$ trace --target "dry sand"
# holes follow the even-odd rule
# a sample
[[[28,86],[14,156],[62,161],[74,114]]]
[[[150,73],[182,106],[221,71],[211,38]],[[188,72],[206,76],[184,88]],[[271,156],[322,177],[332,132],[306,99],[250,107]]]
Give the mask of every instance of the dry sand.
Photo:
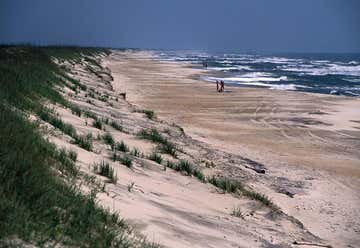
[[[86,70],[85,62],[75,65],[66,64],[71,70],[71,75],[95,90],[95,99],[89,96],[89,92],[81,91],[77,95],[65,90],[64,95],[85,110],[89,110],[99,117],[117,121],[124,127],[122,132],[105,125],[105,131],[91,127],[92,119],[73,115],[70,110],[55,106],[56,110],[65,122],[73,124],[79,134],[91,133],[95,137],[109,131],[116,141],[123,141],[132,149],[136,147],[147,156],[156,148],[156,144],[139,138],[136,134],[141,129],[157,128],[168,138],[182,148],[178,158],[188,160],[199,166],[206,175],[222,175],[242,181],[253,189],[266,194],[281,208],[277,213],[260,203],[242,196],[224,193],[210,184],[202,183],[194,177],[188,177],[147,159],[130,156],[133,160],[133,167],[129,169],[118,162],[111,161],[111,148],[100,139],[94,141],[94,149],[91,153],[71,144],[71,138],[50,127],[47,132],[49,138],[58,145],[78,151],[78,164],[82,172],[96,177],[97,181],[106,183],[105,191],[97,196],[99,203],[112,211],[119,212],[140,234],[166,247],[303,247],[293,244],[294,241],[321,244],[330,244],[336,247],[356,247],[359,242],[359,155],[356,151],[359,147],[359,100],[290,92],[282,92],[259,89],[227,88],[228,92],[221,94],[215,92],[214,86],[196,79],[203,71],[175,63],[161,63],[152,59],[150,54],[139,52],[114,52],[111,56],[103,59],[103,64],[111,70],[114,81],[105,74],[93,75]],[[106,178],[93,174],[92,169],[93,162],[108,161],[117,173],[118,181],[115,185],[107,182]],[[138,109],[154,109],[159,118],[155,120],[149,120],[141,113],[137,113]],[[243,218],[230,215],[233,208],[240,208]],[[266,174],[255,173],[254,168],[265,168]],[[100,94],[109,96],[107,101],[96,100]],[[126,92],[128,102],[121,99],[121,92]],[[216,167],[205,167],[205,163],[211,161]],[[185,128],[185,136],[178,126],[171,123],[175,123]],[[175,160],[168,155],[162,154],[164,159]],[[329,114],[319,115],[319,110]]]
[[[114,85],[117,90],[126,92],[128,101],[142,108],[154,110],[161,119],[178,124],[184,128],[186,133],[195,139],[204,142],[211,148],[254,160],[266,166],[266,175],[253,182],[254,187],[270,196],[285,212],[301,221],[311,232],[328,241],[337,247],[360,243],[360,122],[360,99],[314,94],[264,89],[226,87],[226,92],[221,94],[216,92],[214,84],[203,82],[197,78],[204,72],[201,68],[191,68],[187,65],[176,63],[166,63],[153,60],[151,54],[142,52],[114,52],[106,62],[115,79]],[[225,166],[220,173],[235,177],[239,176]],[[294,193],[293,198],[287,196]]]

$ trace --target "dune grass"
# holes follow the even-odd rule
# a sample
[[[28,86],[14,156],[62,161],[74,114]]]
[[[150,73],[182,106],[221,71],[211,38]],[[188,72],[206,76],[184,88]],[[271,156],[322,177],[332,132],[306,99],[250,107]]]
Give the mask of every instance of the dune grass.
[[[92,124],[92,126],[98,129],[102,130],[103,126],[102,121],[98,119],[95,119]]]
[[[142,155],[139,149],[137,148],[133,148],[130,153],[132,156],[138,157],[142,157]]]
[[[148,119],[152,120],[156,118],[155,112],[152,110],[143,110],[143,112]]]
[[[100,161],[102,162],[96,163],[93,165],[93,169],[94,173],[95,173],[108,178],[111,183],[116,184],[118,179],[116,174],[114,173],[114,169],[111,167],[109,163],[105,161]]]
[[[102,137],[102,138],[105,143],[105,144],[109,145],[113,148],[115,145],[115,141],[112,135],[111,134],[111,133],[106,132]]]
[[[119,131],[123,131],[123,129],[121,125],[117,122],[115,121],[111,121],[110,124],[110,126]]]
[[[0,246],[7,246],[8,239],[15,236],[27,243],[32,243],[42,247],[51,242],[64,242],[70,246],[97,246],[108,247],[115,243],[119,247],[123,247],[129,240],[123,238],[126,227],[123,221],[118,217],[96,206],[95,195],[83,195],[77,187],[68,179],[77,176],[77,170],[72,161],[71,155],[64,151],[58,151],[55,146],[46,141],[37,130],[37,126],[24,118],[22,113],[9,109],[0,103],[0,155],[0,183]],[[67,175],[67,180],[62,179],[57,171],[60,171],[62,175]]]
[[[122,164],[129,168],[133,167],[132,166],[132,160],[129,156],[125,155],[122,155],[118,154],[116,151],[112,153],[111,158],[114,162],[117,161],[118,161]]]
[[[189,161],[185,160],[181,160],[177,163],[172,162],[168,160],[166,164],[166,167],[170,168],[176,171],[181,172],[188,176],[193,176],[200,180],[200,181],[204,183],[206,182],[206,178],[205,176],[200,169],[194,167]]]
[[[156,163],[161,164],[163,160],[160,154],[159,154],[155,152],[151,153],[148,157],[148,159],[149,159],[156,162]]]
[[[93,138],[91,133],[90,133],[86,135],[79,135],[75,136],[74,140],[74,144],[76,144],[80,147],[88,151],[92,151],[93,147]]]
[[[79,176],[75,162],[77,158],[76,153],[57,148],[47,140],[43,138],[37,122],[31,122],[27,117],[27,112],[40,116],[74,138],[74,142],[91,151],[91,141],[90,136],[78,136],[73,129],[51,113],[44,111],[43,103],[47,102],[60,105],[72,109],[72,105],[63,98],[56,88],[67,86],[65,70],[54,63],[52,57],[60,59],[80,60],[85,54],[99,54],[103,50],[74,48],[16,46],[0,46],[0,183],[0,247],[12,247],[15,240],[24,246],[26,244],[31,246],[46,247],[58,246],[77,247],[154,247],[158,246],[135,239],[133,235],[127,235],[130,231],[126,224],[117,214],[113,214],[96,205],[96,193],[83,194],[75,183]]]
[[[129,157],[125,155],[126,156],[122,156],[119,161],[124,165],[129,168],[133,167],[132,166],[132,159]]]
[[[125,141],[120,141],[122,142],[117,142],[115,146],[115,150],[123,152],[129,152],[129,147],[123,142]]]
[[[157,129],[154,128],[149,130],[143,129],[139,131],[138,136],[144,139],[146,139],[158,144],[159,144],[159,150],[160,150],[165,153],[171,155],[176,158],[178,149],[176,145],[170,141],[160,133]]]
[[[266,206],[274,210],[278,208],[266,195],[256,192],[247,188],[239,182],[240,181],[230,179],[225,177],[217,177],[213,176],[207,179],[207,181],[212,184],[216,187],[221,189],[225,192],[230,193],[238,193],[250,199],[255,200],[260,202]]]

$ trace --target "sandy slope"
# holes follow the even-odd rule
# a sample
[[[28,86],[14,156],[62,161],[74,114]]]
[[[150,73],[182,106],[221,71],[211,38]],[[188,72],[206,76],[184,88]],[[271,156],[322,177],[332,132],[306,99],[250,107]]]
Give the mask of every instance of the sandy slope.
[[[124,131],[118,131],[105,124],[102,130],[92,127],[93,120],[84,116],[78,117],[69,110],[58,106],[53,106],[61,118],[67,123],[73,124],[79,134],[91,134],[95,137],[93,151],[89,152],[73,144],[71,138],[51,127],[46,132],[50,140],[58,145],[78,151],[78,164],[82,172],[90,176],[95,176],[97,182],[105,183],[105,191],[98,194],[98,203],[120,214],[141,234],[146,235],[149,240],[158,242],[166,247],[293,247],[292,242],[297,241],[319,243],[327,243],[308,231],[296,219],[281,212],[275,212],[261,203],[239,195],[225,194],[220,190],[209,184],[202,183],[194,177],[189,177],[158,164],[146,158],[135,157],[128,154],[133,160],[133,165],[130,169],[110,159],[112,152],[110,146],[105,144],[103,140],[96,138],[109,131],[116,141],[123,141],[132,149],[136,147],[147,156],[157,147],[154,143],[140,139],[136,134],[141,129],[157,128],[165,136],[182,148],[178,158],[188,160],[197,165],[208,175],[225,174],[254,186],[263,192],[274,192],[269,184],[273,179],[263,175],[259,175],[244,166],[253,166],[251,161],[235,153],[222,151],[205,142],[183,133],[178,126],[159,120],[149,120],[130,103],[121,99],[120,93],[124,91],[124,86],[118,81],[120,73],[115,70],[116,79],[111,86],[109,76],[100,72],[96,75],[89,73],[84,64],[67,65],[72,71],[71,75],[87,85],[88,91],[81,91],[75,94],[66,88],[63,93],[69,100],[78,105],[84,110],[89,110],[100,118],[115,120],[122,125]],[[115,185],[108,182],[106,178],[93,174],[92,164],[103,160],[109,161],[118,176],[118,181]],[[231,212],[234,207],[241,209],[243,218],[232,216]],[[88,192],[90,185],[82,180],[81,184],[84,190]],[[95,99],[101,95],[108,95],[106,102]],[[206,161],[215,163],[215,167],[205,167]],[[162,154],[164,159],[176,160],[168,155]],[[90,89],[94,89],[95,98],[89,95]],[[112,65],[119,66],[114,61]],[[131,89],[125,89],[130,93]]]
[[[355,247],[360,241],[360,196],[359,192],[360,180],[360,124],[360,103],[359,99],[304,93],[245,88],[228,88],[224,94],[217,94],[214,85],[197,80],[197,75],[202,73],[201,69],[190,68],[177,63],[162,63],[152,60],[148,53],[114,52],[104,63],[112,70],[115,91],[126,92],[128,101],[140,107],[155,110],[161,119],[178,124],[193,138],[193,143],[198,143],[201,149],[192,146],[195,156],[201,155],[216,162],[217,166],[211,173],[218,173],[245,180],[255,188],[269,195],[282,210],[298,219],[312,232],[336,247]],[[251,159],[263,165],[266,169],[266,175],[260,175],[247,168],[247,159]],[[208,202],[207,198],[195,197],[202,202]],[[263,234],[264,229],[260,233],[269,241],[269,234]],[[265,228],[261,225],[257,228]]]

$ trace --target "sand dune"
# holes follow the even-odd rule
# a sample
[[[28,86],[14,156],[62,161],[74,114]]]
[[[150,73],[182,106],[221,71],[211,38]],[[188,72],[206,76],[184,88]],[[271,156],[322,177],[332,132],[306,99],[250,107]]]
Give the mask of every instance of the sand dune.
[[[139,234],[166,247],[298,247],[295,243],[330,245],[337,247],[355,246],[359,241],[359,194],[356,190],[359,183],[358,155],[356,151],[359,134],[357,119],[348,116],[360,103],[356,100],[271,90],[230,88],[223,94],[216,93],[212,85],[196,79],[201,70],[174,63],[161,63],[153,60],[148,53],[114,52],[110,57],[102,58],[104,66],[110,68],[114,81],[105,73],[88,73],[85,64],[68,65],[71,75],[87,85],[90,91],[81,91],[75,95],[64,91],[68,99],[104,121],[101,129],[93,127],[93,118],[73,115],[70,110],[57,106],[53,106],[64,122],[72,124],[80,135],[91,133],[94,138],[92,151],[87,151],[72,144],[70,138],[50,128],[47,133],[50,140],[58,145],[76,150],[78,154],[78,163],[83,173],[94,177],[99,185],[105,184],[104,191],[99,193],[97,199],[99,204],[123,216]],[[278,208],[268,206],[243,194],[230,194],[208,183],[203,183],[196,178],[166,167],[166,160],[175,162],[181,159],[187,160],[207,176],[224,176],[240,182],[249,190],[267,195]],[[154,128],[179,147],[177,159],[163,152],[161,165],[149,159],[148,155],[155,151],[160,152],[156,143],[140,138],[137,134],[141,129],[150,130]],[[134,164],[129,168],[111,159],[113,152],[101,137],[106,133],[110,133],[115,141],[127,144],[130,150],[137,148],[144,156],[135,156],[128,152],[118,152],[122,156],[129,156]],[[118,179],[115,185],[92,171],[93,164],[105,160],[113,167]],[[151,120],[143,113],[143,109],[154,109],[158,118]],[[110,126],[112,120],[123,126],[121,131]],[[342,115],[345,121],[339,122],[333,115]],[[265,174],[259,174],[254,169],[265,169]],[[340,110],[346,103],[349,113]],[[89,185],[83,184],[84,191],[90,190]],[[342,161],[341,169],[336,165],[336,161]],[[319,110],[330,114],[319,115]],[[121,98],[125,91],[127,100]],[[88,94],[92,91],[94,96]]]
[[[114,52],[105,64],[110,68],[115,79],[114,84],[115,89],[126,92],[129,101],[142,108],[153,109],[161,119],[178,124],[184,128],[186,133],[196,140],[205,143],[210,149],[224,152],[238,158],[248,158],[266,166],[266,174],[262,176],[254,175],[249,181],[254,187],[270,196],[285,212],[301,221],[313,233],[338,247],[359,243],[360,219],[360,196],[358,191],[360,184],[360,124],[360,99],[306,93],[248,88],[226,88],[226,92],[222,94],[217,93],[214,85],[197,79],[203,72],[201,68],[193,68],[177,63],[165,63],[153,60],[150,53]],[[220,165],[216,169],[219,173],[236,178],[243,175],[236,168],[243,165],[233,163]]]

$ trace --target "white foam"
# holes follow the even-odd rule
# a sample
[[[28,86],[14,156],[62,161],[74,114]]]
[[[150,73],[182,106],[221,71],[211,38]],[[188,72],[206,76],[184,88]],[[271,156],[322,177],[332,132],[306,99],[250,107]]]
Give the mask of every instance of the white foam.
[[[301,65],[297,65],[296,67],[292,66],[285,66],[281,67],[282,70],[296,72],[300,72],[304,73],[308,75],[320,76],[325,75],[341,75],[356,76],[360,76],[360,65],[353,66],[351,65],[343,65],[332,63],[331,63],[320,67],[319,66]]]
[[[238,70],[253,70],[248,66],[230,66],[226,67],[208,67],[209,70],[219,71],[223,71]]]

